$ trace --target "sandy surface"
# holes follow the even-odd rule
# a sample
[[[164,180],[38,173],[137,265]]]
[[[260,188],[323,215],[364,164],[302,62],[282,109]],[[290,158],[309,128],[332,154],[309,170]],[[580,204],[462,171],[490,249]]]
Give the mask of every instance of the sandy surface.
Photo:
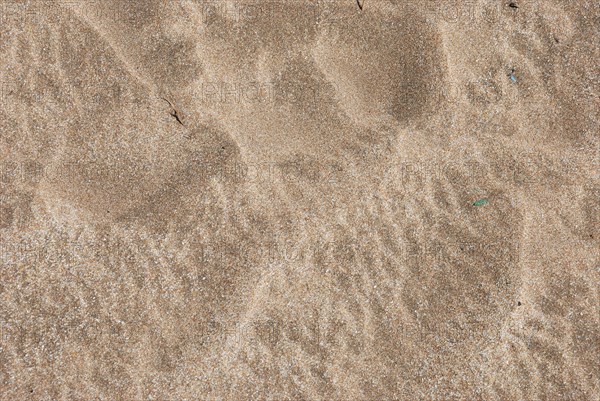
[[[597,1],[519,0],[516,8],[501,0],[432,1],[364,0],[362,11],[354,0],[290,1],[101,0],[2,1],[0,32],[1,105],[0,110],[0,400],[596,400],[600,399],[599,214],[600,188],[598,178],[600,7]]]

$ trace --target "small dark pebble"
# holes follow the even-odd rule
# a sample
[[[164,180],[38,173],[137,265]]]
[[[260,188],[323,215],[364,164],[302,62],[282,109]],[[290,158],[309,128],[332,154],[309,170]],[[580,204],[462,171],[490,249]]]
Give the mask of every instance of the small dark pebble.
[[[521,306],[522,304],[519,300],[518,302],[518,306]]]
[[[517,9],[519,8],[517,4],[515,2],[511,2],[510,4],[509,2],[509,7]]]

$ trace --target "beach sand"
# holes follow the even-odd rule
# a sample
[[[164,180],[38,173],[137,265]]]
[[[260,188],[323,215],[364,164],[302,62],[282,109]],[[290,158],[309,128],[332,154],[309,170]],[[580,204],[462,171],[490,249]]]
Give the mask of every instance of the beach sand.
[[[119,0],[21,1],[1,0],[0,41],[0,252],[0,400],[600,400],[599,125],[600,4],[596,1],[520,0],[423,1],[385,0],[353,0],[280,1]]]

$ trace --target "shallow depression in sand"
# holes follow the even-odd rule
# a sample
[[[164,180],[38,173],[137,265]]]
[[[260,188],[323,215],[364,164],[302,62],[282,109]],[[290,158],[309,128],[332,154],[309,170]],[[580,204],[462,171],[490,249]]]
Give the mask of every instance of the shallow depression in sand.
[[[57,38],[46,60],[43,64],[30,57],[31,82],[22,92],[26,94],[35,92],[35,87],[45,80],[50,80],[69,94],[67,101],[45,102],[45,107],[54,107],[55,114],[43,116],[49,127],[54,127],[52,156],[45,164],[41,187],[49,204],[65,203],[94,218],[114,220],[128,215],[135,216],[141,210],[150,209],[168,199],[177,201],[182,187],[191,188],[201,184],[208,176],[209,167],[226,159],[233,148],[229,143],[225,152],[219,138],[223,135],[219,131],[203,124],[194,123],[194,119],[185,120],[185,127],[173,118],[171,104],[139,78],[119,49],[112,48],[102,34],[74,18],[67,24],[53,19],[53,14],[48,12],[49,28],[45,31],[36,32],[39,38]],[[34,40],[23,42],[22,47],[38,46]],[[41,138],[48,133],[44,131],[38,133]],[[30,118],[39,119],[35,112]],[[168,212],[162,219],[170,218]],[[102,79],[94,78],[106,74]]]
[[[394,13],[386,12],[352,13],[338,19],[323,32],[313,52],[315,60],[323,72],[338,90],[338,100],[341,107],[356,121],[362,122],[383,117],[390,117],[401,125],[425,114],[432,105],[432,100],[439,97],[434,91],[439,91],[442,86],[432,84],[442,80],[445,72],[445,61],[441,46],[441,39],[435,27],[427,22],[423,16],[409,7],[403,7],[400,12]]]

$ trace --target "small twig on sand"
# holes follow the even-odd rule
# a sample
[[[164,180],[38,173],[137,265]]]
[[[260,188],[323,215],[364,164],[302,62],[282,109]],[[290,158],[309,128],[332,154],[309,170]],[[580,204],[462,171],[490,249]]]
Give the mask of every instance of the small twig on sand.
[[[357,0],[357,4],[360,10],[363,10],[363,3],[362,5],[361,0]],[[364,0],[363,1],[364,3]]]
[[[172,109],[170,113],[170,115],[176,119],[178,123],[179,123],[183,126],[184,125],[181,120],[178,114],[178,112],[175,108],[171,103],[170,101],[163,97],[161,98],[166,101]]]

